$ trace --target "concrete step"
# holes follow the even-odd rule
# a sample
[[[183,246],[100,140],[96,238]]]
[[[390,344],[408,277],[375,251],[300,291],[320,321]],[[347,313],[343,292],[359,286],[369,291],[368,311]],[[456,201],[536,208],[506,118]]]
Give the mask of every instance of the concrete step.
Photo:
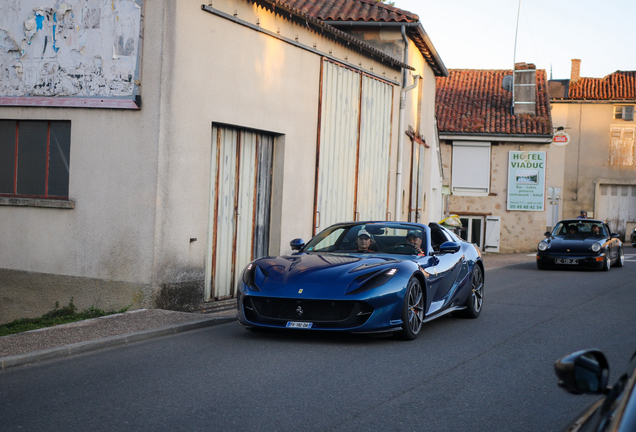
[[[232,299],[227,299],[215,301],[204,302],[202,306],[192,311],[192,312],[197,313],[204,313],[204,314],[220,312],[230,310],[236,310],[237,306],[237,302],[236,298],[230,298]]]

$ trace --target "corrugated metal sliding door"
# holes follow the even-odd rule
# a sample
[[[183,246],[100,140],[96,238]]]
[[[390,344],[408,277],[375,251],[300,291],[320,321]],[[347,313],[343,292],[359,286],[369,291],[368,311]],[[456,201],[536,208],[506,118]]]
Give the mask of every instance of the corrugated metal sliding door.
[[[423,215],[425,199],[425,169],[424,165],[425,159],[425,147],[413,140],[412,147],[411,178],[409,220],[411,222],[423,223]]]
[[[315,225],[315,232],[319,231],[334,223],[351,220],[354,214],[355,195],[360,93],[360,74],[330,62],[323,61],[319,151],[318,164]]]
[[[254,243],[254,258],[265,256],[269,254],[270,211],[271,207],[272,183],[273,171],[272,173],[274,146],[274,137],[270,135],[258,134],[258,152],[257,156],[258,168],[256,174],[256,209],[254,225],[254,233],[253,237]]]
[[[269,224],[270,210],[273,144],[273,136],[227,127],[219,127],[213,126],[212,162],[213,166],[211,200],[211,261],[209,283],[206,275],[206,298],[225,298],[234,296],[235,279],[245,265],[254,258],[266,255],[269,243]]]
[[[325,60],[323,60],[320,129],[316,198],[315,233],[334,223],[352,220],[374,219],[381,220],[387,219],[389,177],[393,87],[389,84],[361,73]]]
[[[387,220],[390,158],[391,126],[391,113],[393,90],[391,85],[364,75],[362,81],[360,136],[358,170],[358,185],[356,209],[358,220]]]

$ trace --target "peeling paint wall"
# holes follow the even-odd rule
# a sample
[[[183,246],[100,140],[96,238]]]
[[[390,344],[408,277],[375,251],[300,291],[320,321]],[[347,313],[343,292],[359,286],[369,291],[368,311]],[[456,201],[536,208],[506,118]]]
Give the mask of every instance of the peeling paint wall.
[[[114,1],[98,0],[66,0],[5,0],[0,5],[0,97],[134,97],[139,60],[141,21],[141,1],[125,0]]]

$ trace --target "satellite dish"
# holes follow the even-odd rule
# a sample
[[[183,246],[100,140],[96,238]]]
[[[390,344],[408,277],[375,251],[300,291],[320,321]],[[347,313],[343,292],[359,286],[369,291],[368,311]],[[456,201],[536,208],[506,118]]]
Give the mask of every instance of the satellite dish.
[[[511,92],[513,87],[513,75],[507,75],[503,78],[502,83],[502,87],[503,89]]]

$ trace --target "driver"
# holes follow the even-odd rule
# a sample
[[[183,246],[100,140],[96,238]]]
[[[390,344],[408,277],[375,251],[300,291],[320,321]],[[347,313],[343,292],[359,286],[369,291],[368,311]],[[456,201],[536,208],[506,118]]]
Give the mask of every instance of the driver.
[[[358,233],[357,242],[357,251],[360,252],[371,252],[371,239],[370,235],[365,229],[361,229]]]
[[[409,231],[406,237],[406,241],[412,245],[415,250],[418,254],[423,252],[421,248],[422,239],[419,232],[415,230],[410,230],[412,231]]]

